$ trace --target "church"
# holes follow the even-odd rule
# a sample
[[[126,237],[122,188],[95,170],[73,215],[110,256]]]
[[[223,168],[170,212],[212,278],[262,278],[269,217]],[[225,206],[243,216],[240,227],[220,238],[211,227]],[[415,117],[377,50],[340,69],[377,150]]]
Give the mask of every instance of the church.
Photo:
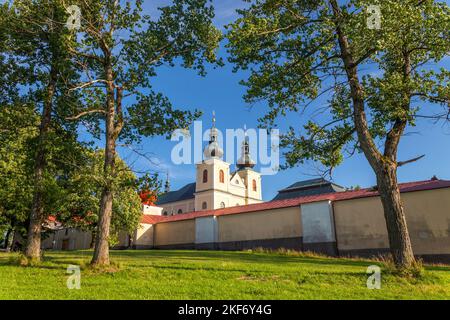
[[[158,207],[162,208],[162,216],[169,216],[191,212],[219,209],[261,203],[262,201],[261,178],[261,174],[254,170],[255,162],[251,159],[249,141],[248,137],[246,137],[241,147],[241,156],[237,162],[236,169],[232,171],[231,164],[222,160],[224,153],[218,141],[218,129],[216,128],[215,117],[213,117],[212,125],[209,142],[206,146],[203,153],[203,161],[196,164],[196,181],[186,185],[178,190],[174,191],[170,191],[168,181],[166,184],[166,192],[160,196],[156,204]]]
[[[336,257],[369,257],[383,255],[389,252],[389,239],[380,195],[376,187],[348,189],[322,178],[295,182],[283,189],[271,201],[262,201],[262,175],[255,170],[255,164],[250,155],[250,139],[243,139],[240,156],[235,167],[223,160],[224,153],[218,141],[219,132],[213,119],[209,140],[203,151],[203,160],[196,164],[196,180],[176,191],[170,191],[168,182],[166,192],[157,199],[156,205],[144,205],[140,226],[133,234],[123,233],[115,249],[185,249],[208,250],[246,250],[260,248],[275,250],[309,251]],[[438,179],[435,175],[432,179],[398,184],[403,204],[414,254],[425,261],[437,263],[450,263],[450,181]],[[57,231],[43,242],[43,249],[64,250],[87,249],[92,241],[92,234],[58,225]]]

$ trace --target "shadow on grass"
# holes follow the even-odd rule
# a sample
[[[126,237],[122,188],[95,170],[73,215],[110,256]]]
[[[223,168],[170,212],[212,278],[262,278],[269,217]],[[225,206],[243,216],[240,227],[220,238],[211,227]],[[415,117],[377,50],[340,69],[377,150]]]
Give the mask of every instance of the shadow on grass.
[[[307,263],[354,266],[364,266],[376,263],[376,261],[366,260],[353,260],[329,257],[316,257],[292,256],[274,253],[260,253],[241,251],[230,251],[174,250],[111,250],[111,257],[128,258],[132,259],[134,258],[163,259],[192,260],[209,260],[213,259],[222,260],[226,260],[229,262],[249,262],[278,263],[282,262],[291,263]],[[82,251],[58,252],[47,252],[55,257],[70,256],[71,260],[76,256],[83,258],[90,258],[92,251]]]
[[[279,265],[284,263],[295,264],[306,264],[327,266],[356,267],[366,267],[374,264],[382,266],[381,262],[374,260],[354,260],[342,258],[324,257],[315,257],[288,255],[273,253],[264,253],[240,251],[220,251],[186,250],[111,250],[111,256],[112,260],[117,259],[132,267],[148,266],[145,263],[155,261],[155,260],[188,262],[201,265],[208,262],[245,263],[261,263],[273,265]],[[81,251],[46,251],[43,261],[58,265],[79,264],[89,264],[92,254],[92,250],[85,250]],[[427,270],[434,271],[450,271],[450,267],[440,266],[425,266]],[[0,255],[0,265],[8,265],[8,256]],[[220,267],[216,268],[207,267],[203,268],[187,267],[191,270],[193,269],[214,270],[221,271]],[[162,268],[177,268],[172,266],[161,267]],[[137,264],[134,259],[139,258]],[[234,271],[243,271],[239,269]],[[228,271],[232,269],[224,269]]]
[[[174,250],[146,250],[144,251],[114,251],[112,256],[133,258],[138,256],[143,257],[147,257],[150,259],[164,259],[189,260],[205,260],[205,261],[213,259],[225,260],[228,262],[237,262],[278,264],[283,263],[300,263],[326,265],[355,266],[364,267],[373,264],[380,264],[379,262],[367,260],[355,260],[327,257],[317,257],[291,256],[280,254],[259,253],[240,251],[190,251]]]

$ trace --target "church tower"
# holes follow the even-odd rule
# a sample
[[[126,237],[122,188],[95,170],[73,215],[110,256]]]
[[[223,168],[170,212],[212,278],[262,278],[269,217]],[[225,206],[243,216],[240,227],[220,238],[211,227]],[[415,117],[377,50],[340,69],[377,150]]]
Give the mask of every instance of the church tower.
[[[210,210],[228,206],[229,205],[221,200],[220,193],[226,194],[228,191],[228,184],[230,177],[230,165],[224,161],[222,159],[224,153],[218,141],[218,131],[216,127],[216,120],[215,115],[213,112],[212,126],[210,130],[210,137],[208,145],[204,148],[204,160],[196,165],[197,172],[196,181],[195,206],[196,211],[206,210]]]
[[[262,201],[261,178],[261,174],[253,170],[255,163],[252,159],[250,153],[250,142],[247,134],[242,145],[241,156],[238,161],[237,166],[238,170],[237,173],[242,179],[246,187],[246,204],[258,203]]]
[[[238,163],[238,170],[231,174],[230,171],[230,164],[222,160],[224,152],[218,141],[219,132],[216,126],[216,121],[215,114],[213,114],[212,124],[209,142],[204,150],[204,160],[196,165],[195,211],[200,211],[218,209],[262,202],[261,191],[261,178],[259,174],[252,169],[255,164],[250,156],[250,151],[249,140],[246,138],[242,146],[242,155]]]

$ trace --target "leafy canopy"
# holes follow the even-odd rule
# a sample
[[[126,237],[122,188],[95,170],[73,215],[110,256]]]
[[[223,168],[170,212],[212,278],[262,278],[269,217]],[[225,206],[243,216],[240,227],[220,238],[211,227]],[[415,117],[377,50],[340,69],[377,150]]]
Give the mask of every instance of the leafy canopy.
[[[293,166],[308,160],[315,160],[331,168],[342,162],[344,153],[350,155],[360,150],[354,123],[349,83],[344,65],[336,31],[336,20],[331,5],[332,1],[254,0],[247,9],[239,10],[240,17],[228,27],[230,61],[235,64],[235,70],[241,69],[250,71],[249,79],[241,82],[248,88],[244,101],[251,104],[264,100],[268,102],[269,110],[260,120],[261,126],[273,126],[278,118],[293,112],[307,113],[309,109],[314,107],[314,116],[300,129],[292,126],[282,138],[282,146],[287,147],[286,166]],[[413,127],[418,117],[429,117],[448,120],[450,95],[450,71],[432,67],[450,53],[450,10],[446,2],[410,0],[401,1],[389,0],[352,0],[339,2],[342,13],[339,23],[348,40],[364,90],[364,101],[371,137],[379,142],[387,138],[395,124],[404,122]],[[381,10],[381,29],[370,29],[367,22],[372,16],[366,9],[371,5],[378,5]],[[429,107],[439,104],[443,110]],[[410,69],[405,73],[404,66],[410,64]]]
[[[106,82],[105,65],[112,65],[113,89],[121,92],[124,107],[116,110],[117,120],[124,123],[118,138],[127,142],[139,141],[141,136],[167,135],[177,128],[187,127],[194,119],[200,116],[200,112],[175,109],[167,97],[162,93],[155,91],[152,86],[152,79],[157,76],[158,67],[173,66],[179,62],[182,67],[196,69],[201,76],[205,74],[205,62],[221,66],[221,61],[215,56],[221,35],[212,23],[214,12],[209,0],[177,0],[159,9],[160,15],[156,18],[143,13],[142,6],[143,1],[122,1],[103,0],[99,1],[83,1],[79,3],[82,13],[81,28],[76,35],[78,42],[70,51],[80,69],[83,81],[73,86],[85,98],[82,107],[74,106],[72,114],[86,114],[85,119],[91,120],[103,118],[108,96],[106,88],[110,85]],[[92,131],[98,135],[101,130],[97,124]]]

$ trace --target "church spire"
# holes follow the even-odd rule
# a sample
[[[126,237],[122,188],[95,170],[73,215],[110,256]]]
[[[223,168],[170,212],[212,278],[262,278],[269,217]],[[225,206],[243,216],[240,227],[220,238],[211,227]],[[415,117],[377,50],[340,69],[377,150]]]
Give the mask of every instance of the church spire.
[[[220,146],[218,142],[218,135],[219,133],[217,128],[216,127],[216,120],[215,111],[213,111],[212,124],[212,126],[210,130],[210,138],[209,143],[206,147],[204,151],[204,155],[205,159],[216,158],[222,158],[223,154],[223,150]]]
[[[237,164],[237,168],[238,166],[239,170],[247,168],[252,168],[255,166],[255,162],[251,159],[250,150],[250,143],[249,138],[247,134],[247,129],[245,125],[244,128],[244,133],[245,135],[244,140],[242,144],[241,151],[241,156],[238,161]]]
[[[169,175],[169,171],[167,171],[166,174],[165,190],[165,194],[166,193],[170,192],[170,184]]]

